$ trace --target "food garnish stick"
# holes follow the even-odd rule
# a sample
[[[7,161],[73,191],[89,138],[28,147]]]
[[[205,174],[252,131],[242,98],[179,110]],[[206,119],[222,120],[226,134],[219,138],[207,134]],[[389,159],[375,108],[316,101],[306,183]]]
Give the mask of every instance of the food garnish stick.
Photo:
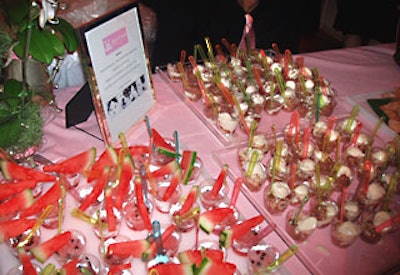
[[[255,120],[253,120],[251,124],[250,131],[250,133],[248,143],[247,150],[249,151],[252,147],[252,146],[254,139],[255,132],[257,128],[257,121]]]
[[[278,43],[272,43],[272,48],[275,54],[275,56],[279,63],[281,63],[282,59],[282,54],[281,56],[280,50],[277,44]]]
[[[345,130],[348,134],[349,133],[351,132],[351,128],[353,123],[355,119],[358,114],[359,110],[359,106],[358,105],[354,105],[350,113],[350,115],[345,126]]]
[[[342,190],[341,198],[340,211],[339,217],[341,224],[344,220],[345,205],[347,194],[347,187],[343,187]]]
[[[39,217],[36,221],[36,222],[33,226],[30,231],[27,235],[23,240],[19,242],[17,246],[18,248],[23,247],[29,243],[33,237],[34,237],[35,233],[43,223],[44,221],[51,212],[52,211],[54,206],[53,204],[50,204],[46,206],[46,207]]]
[[[201,210],[199,206],[197,206],[180,215],[175,215],[174,217],[176,222],[178,226],[182,224],[184,222],[188,220],[193,218],[200,213],[200,209]]]
[[[290,225],[291,224],[293,227],[297,222],[297,221],[301,214],[304,208],[304,207],[308,201],[308,196],[306,196],[302,199],[301,204],[298,210],[298,211],[294,217],[291,221]]]
[[[175,149],[176,153],[176,159],[179,163],[180,160],[179,147],[179,142],[178,133],[175,129],[174,134]]]
[[[234,208],[236,205],[239,194],[243,184],[244,179],[240,177],[236,179],[234,184],[234,188],[232,192],[232,196],[229,205],[229,207]]]
[[[270,106],[272,109],[273,105],[274,98],[275,92],[275,84],[272,80],[272,82],[270,82]]]
[[[300,73],[299,76],[301,75],[304,81],[305,72],[304,71],[304,57],[300,56],[299,56],[297,57],[296,57],[295,61],[297,65],[298,69]]]
[[[217,56],[224,62],[226,62],[226,58],[224,53],[220,45],[218,43],[217,45],[216,43],[215,48],[217,52]]]
[[[200,71],[197,65],[196,61],[193,56],[189,56],[188,58],[195,72],[195,74],[199,87],[204,99],[206,106],[210,106],[211,105],[210,98],[207,94],[205,88],[204,82],[201,75]]]
[[[289,187],[292,192],[293,190],[295,185],[296,179],[297,164],[296,162],[292,162],[290,165],[290,171],[291,175],[289,181]]]
[[[332,130],[334,126],[336,119],[334,116],[332,116],[328,118],[328,120],[327,129],[323,138],[323,142],[322,149],[325,153],[327,150],[327,146],[331,136]]]
[[[360,120],[359,123],[358,121],[355,129],[351,138],[350,145],[349,145],[350,147],[355,146],[358,138],[360,134],[362,126],[362,122]]]
[[[285,86],[285,82],[283,78],[281,73],[277,67],[276,69],[275,67],[274,72],[278,86],[279,89],[282,97],[286,105],[287,101],[285,94],[285,90],[286,88]]]
[[[254,83],[254,78],[253,69],[249,60],[248,59],[247,57],[245,60],[245,62],[248,75],[248,79],[250,83]],[[261,84],[260,88],[262,86]]]
[[[340,161],[338,161],[340,160],[336,161],[329,174],[328,179],[328,183],[329,185],[335,181],[337,177],[338,173],[339,170],[342,165]]]
[[[378,233],[380,233],[384,231],[385,229],[389,229],[396,226],[400,223],[400,213],[398,213],[398,214],[394,216],[382,223],[375,227],[375,231]]]
[[[99,229],[100,240],[100,244],[101,250],[102,251],[106,254],[105,243],[103,228],[103,223],[101,217],[100,210],[97,210],[97,217]]]
[[[372,145],[374,141],[374,139],[379,129],[384,121],[384,119],[385,118],[381,117],[380,118],[371,134],[370,135],[368,141],[367,149],[365,154],[367,159],[369,158],[371,150]]]
[[[205,40],[206,45],[209,59],[213,66],[215,65],[215,59],[213,49],[213,47],[209,37],[206,37]]]
[[[309,147],[311,136],[311,129],[310,127],[306,127],[304,131],[303,140],[303,147],[302,158],[303,160],[307,158],[308,154]]]
[[[385,198],[385,199],[383,207],[383,211],[387,211],[389,208],[389,204],[399,180],[399,173],[397,173],[391,176],[387,192]]]
[[[306,88],[304,76],[301,74],[299,74],[298,78],[301,90],[305,96],[309,96],[307,95],[309,94]]]
[[[270,75],[270,70],[266,56],[265,51],[261,49],[260,51],[261,55],[261,62],[263,66],[265,74],[265,76],[266,80],[270,80],[271,76]]]
[[[250,131],[248,126],[244,118],[243,112],[240,107],[240,105],[236,97],[232,94],[230,94],[230,93],[223,83],[220,80],[217,84],[219,88],[222,92],[224,96],[228,102],[232,107],[236,107],[236,108],[238,112],[240,121],[247,135],[249,135]]]
[[[186,56],[186,52],[184,49],[182,51],[181,49],[180,62],[182,65],[185,63]]]
[[[247,168],[246,175],[247,177],[251,178],[252,175],[255,167],[255,165],[259,157],[259,152],[256,150],[255,149],[252,153],[250,160],[249,167]]]
[[[96,225],[98,222],[99,221],[88,214],[78,208],[73,208],[71,212],[71,214],[72,216],[77,218],[92,225]]]
[[[285,251],[271,264],[267,267],[266,266],[266,271],[269,272],[276,269],[278,267],[288,260],[297,253],[298,249],[298,244],[297,246],[296,244],[291,246]]]
[[[139,171],[140,173],[140,178],[142,186],[143,197],[145,205],[146,205],[148,211],[150,208],[150,204],[148,198],[148,192],[146,176],[147,175],[146,166],[145,164],[141,164],[140,167]],[[153,188],[152,186],[151,188]]]
[[[206,64],[208,61],[207,57],[201,45],[200,44],[196,44],[196,47],[204,64]]]
[[[315,122],[318,122],[319,120],[320,115],[321,101],[321,89],[320,85],[317,85],[316,88],[316,93],[314,95],[314,103],[315,109],[314,107],[315,113]]]
[[[58,233],[61,233],[62,231],[62,226],[64,214],[64,208],[66,193],[65,185],[64,184],[66,180],[64,175],[60,175],[60,181],[61,195],[58,201],[58,230],[57,228]]]
[[[371,160],[367,159],[364,164],[364,177],[361,188],[361,192],[362,194],[366,194],[367,193],[371,178],[372,168],[372,164]]]
[[[153,233],[154,239],[156,246],[156,254],[155,259],[154,259],[156,264],[166,263],[170,261],[169,260],[168,256],[165,255],[163,245],[162,236],[161,232],[160,223],[158,220],[154,220],[152,223]]]
[[[271,194],[273,189],[273,186],[275,179],[276,170],[279,169],[281,154],[281,152],[283,144],[283,140],[276,140],[275,138],[276,142],[276,146],[275,153],[272,160],[273,161],[272,166],[271,177],[271,181],[269,193]],[[274,130],[275,130],[274,126],[273,129]]]
[[[190,86],[186,76],[184,68],[182,63],[178,63],[177,66],[182,82],[183,86],[186,88],[190,88]]]
[[[252,66],[252,71],[257,84],[258,84],[260,90],[262,94],[265,94],[266,93],[259,73],[256,67],[257,66]]]
[[[322,194],[320,178],[321,175],[320,170],[320,166],[318,162],[317,161],[315,169],[316,171],[316,178],[317,192],[318,204],[320,205],[322,202]]]
[[[235,57],[235,52],[232,48],[230,43],[225,39],[227,38],[222,38],[221,41],[224,46],[228,51],[231,56]]]
[[[335,157],[336,155],[336,160],[339,160],[341,157],[341,134],[339,133],[337,138],[336,145],[336,152]]]

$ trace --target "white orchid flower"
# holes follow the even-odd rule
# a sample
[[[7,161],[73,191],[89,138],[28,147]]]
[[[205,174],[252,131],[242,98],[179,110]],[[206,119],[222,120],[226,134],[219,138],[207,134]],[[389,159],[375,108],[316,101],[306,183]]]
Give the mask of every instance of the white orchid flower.
[[[58,22],[55,18],[58,6],[58,1],[56,0],[39,0],[40,3],[41,1],[41,8],[39,18],[39,24],[42,29],[48,21],[53,24],[54,24]]]

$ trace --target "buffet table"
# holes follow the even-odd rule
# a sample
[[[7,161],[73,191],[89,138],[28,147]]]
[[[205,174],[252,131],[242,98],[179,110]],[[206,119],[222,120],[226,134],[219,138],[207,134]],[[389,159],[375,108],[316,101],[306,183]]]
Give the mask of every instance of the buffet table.
[[[378,119],[368,107],[362,105],[366,98],[379,96],[382,92],[392,90],[396,87],[400,87],[400,67],[393,61],[394,43],[384,45],[326,51],[303,54],[306,67],[317,67],[320,73],[331,82],[339,97],[338,107],[341,112],[349,112],[354,104],[360,104],[360,116],[366,116],[373,127]],[[366,246],[362,244],[354,247],[365,247],[369,250],[379,249],[379,258],[374,252],[359,251],[355,248],[343,249],[335,248],[325,243],[327,239],[315,240],[299,244],[299,254],[289,259],[276,273],[281,274],[354,274],[362,269],[362,274],[382,274],[400,263],[400,235],[398,231],[389,246],[384,244],[384,249],[379,248],[380,244]],[[221,169],[220,163],[215,158],[215,152],[223,150],[225,146],[180,98],[160,74],[156,73],[152,76],[157,103],[148,115],[151,125],[165,136],[173,138],[174,131],[178,132],[181,146],[196,151],[203,162],[201,178],[215,177]],[[105,147],[99,131],[95,116],[92,114],[88,120],[77,127],[65,128],[65,113],[54,113],[50,111],[47,115],[48,120],[44,128],[45,136],[39,153],[54,162],[70,157],[92,146],[96,147],[99,154]],[[86,253],[98,254],[99,240],[86,224],[66,214],[64,229],[77,229],[85,233],[88,239]],[[139,144],[148,144],[149,138],[145,123],[141,121],[125,134],[130,145]],[[0,274],[6,274],[9,269],[17,264],[17,260],[3,243],[0,247]],[[244,195],[240,193],[237,205],[242,215],[246,217],[252,217],[259,214],[257,207]],[[265,237],[264,242],[273,244],[282,253],[291,244],[276,231]],[[57,105],[62,108],[80,87],[70,87],[65,89],[55,91]],[[227,250],[227,259],[236,264],[241,274],[246,274],[247,258],[236,255],[233,251]],[[192,247],[193,231],[182,234],[180,249]],[[143,232],[135,232],[122,224],[121,233],[134,239],[143,236]],[[138,259],[133,259],[133,274],[145,274],[143,263]],[[395,135],[386,125],[382,125],[380,133],[389,139]],[[67,198],[66,213],[76,206],[72,198]],[[42,230],[43,240],[55,232],[50,230]],[[202,233],[201,238],[213,238]],[[165,217],[159,216],[160,220],[165,222]],[[231,183],[235,179],[229,179]]]

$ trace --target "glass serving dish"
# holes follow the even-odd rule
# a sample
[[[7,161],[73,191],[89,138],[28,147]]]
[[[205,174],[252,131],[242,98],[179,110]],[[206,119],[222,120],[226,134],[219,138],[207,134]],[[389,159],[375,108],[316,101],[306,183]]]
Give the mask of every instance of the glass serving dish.
[[[250,202],[268,221],[277,225],[275,231],[289,246],[295,244],[299,244],[299,249],[297,253],[299,258],[309,269],[314,274],[382,274],[394,268],[399,264],[400,242],[400,230],[384,235],[380,242],[373,244],[367,243],[359,238],[350,246],[345,248],[339,247],[334,244],[331,239],[331,225],[321,228],[316,228],[312,234],[306,241],[298,243],[287,233],[285,226],[287,213],[293,209],[298,211],[299,205],[290,205],[285,209],[283,213],[278,214],[269,212],[264,204],[264,190],[269,184],[268,179],[262,187],[256,190],[252,189],[245,185],[242,188],[242,193],[247,197]],[[249,140],[243,139],[233,144],[229,145],[222,149],[213,152],[213,156],[220,165],[225,164],[229,164],[229,176],[233,179],[244,175],[245,173],[238,159],[238,150],[247,146]],[[378,132],[374,139],[373,146],[383,146],[392,140],[392,135],[386,135],[386,131]],[[365,125],[361,132],[370,135],[376,126],[365,117],[360,114],[355,118]],[[400,195],[398,191],[391,199],[391,208],[397,214],[400,210],[398,202],[400,201]],[[274,138],[283,139],[284,133],[278,131],[275,135],[270,132],[265,134],[271,142],[275,142]],[[359,178],[355,177],[348,188],[348,194],[355,192],[359,182]],[[269,152],[263,155],[261,162],[268,163],[272,158],[272,154]],[[335,201],[340,201],[340,193],[335,190],[331,196]],[[336,120],[337,124],[349,117]],[[396,167],[392,167],[389,173],[392,173]]]

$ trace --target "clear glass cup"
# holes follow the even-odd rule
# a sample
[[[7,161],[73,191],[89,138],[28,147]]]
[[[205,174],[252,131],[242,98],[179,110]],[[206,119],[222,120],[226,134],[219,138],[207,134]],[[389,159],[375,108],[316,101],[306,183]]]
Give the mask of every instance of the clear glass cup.
[[[344,248],[349,246],[353,244],[358,238],[361,233],[361,226],[357,223],[359,222],[347,221],[341,221],[337,218],[332,222],[331,227],[331,237],[332,243],[336,245],[337,246]]]
[[[94,220],[98,220],[98,221],[93,227],[94,232],[97,237],[100,238],[108,239],[109,238],[116,237],[119,233],[121,227],[121,223],[122,219],[121,212],[119,211],[114,207],[114,213],[116,224],[116,230],[112,231],[109,231],[107,221],[107,211],[103,208],[105,207],[94,207],[91,211],[91,216]]]
[[[125,264],[126,263],[130,262],[132,256],[124,257],[113,255],[111,255],[107,253],[108,249],[108,246],[113,243],[123,242],[126,241],[130,241],[130,238],[126,236],[122,235],[119,235],[114,237],[106,239],[104,243],[104,246],[100,245],[99,249],[100,255],[105,255],[103,258],[104,264],[108,266]]]
[[[82,255],[85,250],[86,244],[86,236],[80,231],[73,229],[74,230],[69,230],[71,233],[72,238],[71,239],[64,247],[54,253],[54,256],[58,263],[62,264],[63,265],[69,261],[78,258]]]
[[[182,188],[179,183],[174,192],[171,196],[170,198],[165,201],[164,202],[163,197],[167,189],[170,185],[170,181],[162,181],[158,183],[156,188],[157,188],[155,196],[153,197],[155,206],[158,211],[165,214],[170,212],[171,206],[179,201],[180,198],[182,193]]]
[[[133,197],[127,201],[123,204],[123,218],[127,226],[131,229],[135,231],[139,231],[147,229],[146,228],[146,226],[137,206],[137,202],[136,197]],[[152,201],[148,199],[148,205],[147,209],[150,216],[152,215],[154,207]]]
[[[214,185],[215,179],[205,179],[205,180],[201,182],[199,186],[200,190],[199,189],[200,193],[199,197],[201,204],[202,205],[204,209],[210,209],[225,201],[225,202],[228,200],[227,195],[229,191],[229,189],[228,185],[224,184],[215,197],[211,195],[211,189],[212,191]]]
[[[310,237],[317,227],[317,219],[308,213],[303,211],[300,214],[298,209],[292,209],[287,212],[286,219],[286,225],[285,223],[286,232],[297,242],[303,242]]]
[[[177,227],[177,231],[182,232],[188,232],[195,228],[195,226],[197,226],[198,217],[200,213],[200,207],[195,203],[192,208],[193,212],[189,211],[188,213],[184,213],[183,215],[178,215],[178,211],[182,208],[182,202],[179,202],[172,205],[170,210],[170,214],[173,225],[174,223]]]
[[[266,268],[272,264],[278,259],[280,254],[276,247],[271,244],[259,244],[254,246],[249,250],[247,254],[248,262],[248,270],[249,274],[260,274],[260,272],[264,272],[263,268]]]

